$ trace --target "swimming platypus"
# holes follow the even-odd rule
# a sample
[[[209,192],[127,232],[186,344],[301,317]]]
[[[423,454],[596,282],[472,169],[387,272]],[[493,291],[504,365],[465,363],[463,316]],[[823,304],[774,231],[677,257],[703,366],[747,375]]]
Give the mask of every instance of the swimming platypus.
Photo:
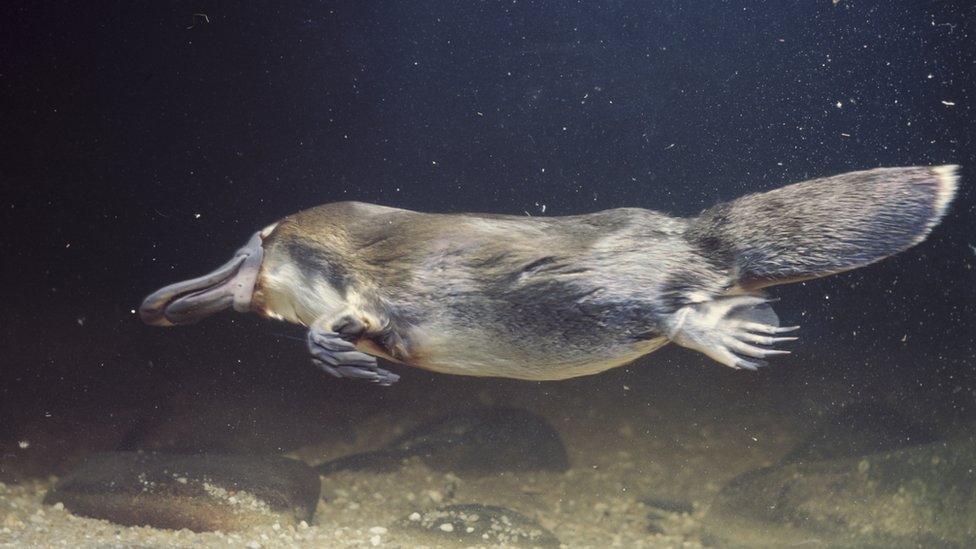
[[[922,242],[944,214],[957,189],[957,166],[877,168],[807,181],[721,203],[692,218],[680,218],[644,209],[624,208],[566,217],[530,217],[474,214],[430,214],[356,202],[329,203],[291,215],[255,233],[233,259],[208,275],[162,288],[145,299],[139,313],[146,323],[159,326],[186,325],[229,307],[308,326],[308,346],[314,362],[335,376],[370,380],[388,386],[399,376],[377,366],[376,357],[440,372],[549,381],[591,374],[631,362],[671,341],[703,353],[732,368],[755,369],[771,356],[789,352],[776,348],[796,326],[782,327],[761,288],[830,275],[870,264]]]

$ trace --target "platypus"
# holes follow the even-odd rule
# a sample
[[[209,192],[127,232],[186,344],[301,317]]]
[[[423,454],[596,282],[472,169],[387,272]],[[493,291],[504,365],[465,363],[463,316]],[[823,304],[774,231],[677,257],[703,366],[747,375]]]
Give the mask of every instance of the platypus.
[[[681,218],[641,208],[622,208],[562,217],[423,213],[357,202],[328,203],[288,216],[255,233],[228,263],[204,276],[165,287],[145,298],[139,313],[146,323],[158,326],[186,325],[228,308],[308,326],[307,344],[314,362],[332,375],[392,384],[399,376],[378,366],[376,357],[440,372],[537,380],[554,380],[592,374],[631,362],[669,342],[696,350],[731,368],[754,369],[765,364],[765,358],[789,352],[779,348],[797,326],[781,326],[762,288],[825,276],[865,266],[922,242],[943,216],[957,189],[957,166],[880,168],[800,182],[715,205],[695,217]]]

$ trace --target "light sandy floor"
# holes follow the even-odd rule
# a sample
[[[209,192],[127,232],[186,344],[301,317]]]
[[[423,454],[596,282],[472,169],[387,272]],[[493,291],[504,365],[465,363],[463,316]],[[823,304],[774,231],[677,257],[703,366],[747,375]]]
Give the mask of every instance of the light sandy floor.
[[[525,408],[544,416],[563,437],[572,467],[566,472],[511,473],[476,477],[434,471],[414,459],[394,473],[342,472],[322,478],[322,498],[311,524],[259,528],[239,533],[201,533],[122,527],[103,521],[75,517],[63,509],[40,503],[54,477],[0,485],[0,547],[268,547],[416,547],[421,542],[395,522],[415,511],[451,504],[499,505],[526,515],[552,532],[566,547],[703,548],[701,519],[711,499],[728,480],[745,471],[775,463],[815,428],[822,417],[862,397],[866,385],[817,376],[817,366],[792,361],[757,373],[736,372],[704,362],[677,363],[682,351],[661,351],[659,358],[597,376],[555,383],[540,383],[409,374],[393,388],[357,388],[355,394],[314,402],[278,394],[281,388],[245,389],[229,384],[205,397],[189,389],[178,394],[169,418],[154,427],[142,444],[163,447],[166,441],[222,437],[245,448],[278,440],[304,440],[287,454],[314,464],[346,454],[371,449],[429,418],[478,405],[503,404]],[[336,426],[309,434],[307,430],[332,416]],[[655,508],[646,502],[693,509],[691,513]],[[231,419],[237,420],[234,429],[220,431]]]
[[[698,520],[707,503],[726,480],[743,471],[771,463],[787,452],[803,433],[796,420],[768,414],[754,414],[755,404],[738,399],[737,391],[765,392],[768,381],[701,369],[660,381],[679,384],[670,390],[640,385],[645,377],[626,372],[608,373],[595,384],[593,379],[544,384],[481,380],[441,380],[459,399],[430,399],[422,408],[377,410],[357,423],[352,436],[307,445],[291,454],[314,463],[355,451],[369,449],[442,410],[457,409],[462,402],[501,403],[528,408],[545,416],[561,434],[570,456],[571,469],[564,473],[540,472],[473,477],[433,471],[415,459],[392,473],[344,472],[323,478],[322,500],[311,524],[297,527],[265,527],[239,533],[197,533],[121,527],[102,521],[75,517],[63,509],[40,504],[51,479],[0,487],[0,547],[183,547],[194,544],[215,547],[413,547],[410,531],[393,524],[413,512],[456,502],[500,505],[535,519],[570,547],[698,548]],[[641,501],[648,499],[695,506],[692,514],[655,510]],[[731,383],[705,392],[681,386],[700,376],[710,384]],[[204,402],[185,414],[189,417],[206,412]],[[766,401],[767,411],[778,404]],[[391,406],[404,406],[399,398]]]

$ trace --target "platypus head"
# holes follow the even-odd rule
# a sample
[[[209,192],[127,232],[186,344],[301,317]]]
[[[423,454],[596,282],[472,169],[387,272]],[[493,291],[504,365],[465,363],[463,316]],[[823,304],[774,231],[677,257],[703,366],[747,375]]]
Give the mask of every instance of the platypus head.
[[[230,307],[239,312],[248,312],[252,310],[252,298],[264,255],[263,240],[274,229],[274,224],[254,234],[244,247],[240,248],[231,260],[215,270],[203,276],[163,287],[145,298],[139,310],[140,316],[145,323],[156,326],[169,326],[190,324]]]

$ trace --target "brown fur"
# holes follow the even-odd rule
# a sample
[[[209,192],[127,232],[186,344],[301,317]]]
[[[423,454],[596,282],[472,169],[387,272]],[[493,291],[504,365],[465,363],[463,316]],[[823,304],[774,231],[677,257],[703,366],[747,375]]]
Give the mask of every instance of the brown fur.
[[[670,317],[683,307],[764,286],[829,275],[876,261],[921,241],[942,214],[954,188],[952,172],[929,168],[896,168],[853,173],[795,184],[765,193],[751,195],[711,208],[695,219],[676,218],[646,210],[627,208],[577,216],[549,218],[462,214],[428,214],[353,202],[321,205],[282,220],[265,241],[266,265],[281,261],[299,265],[309,278],[302,287],[279,290],[304,292],[318,280],[351,297],[373,328],[363,349],[420,367],[465,374],[550,379],[583,375],[627,362],[664,344]],[[318,310],[290,320],[311,324],[316,316],[340,314]]]

